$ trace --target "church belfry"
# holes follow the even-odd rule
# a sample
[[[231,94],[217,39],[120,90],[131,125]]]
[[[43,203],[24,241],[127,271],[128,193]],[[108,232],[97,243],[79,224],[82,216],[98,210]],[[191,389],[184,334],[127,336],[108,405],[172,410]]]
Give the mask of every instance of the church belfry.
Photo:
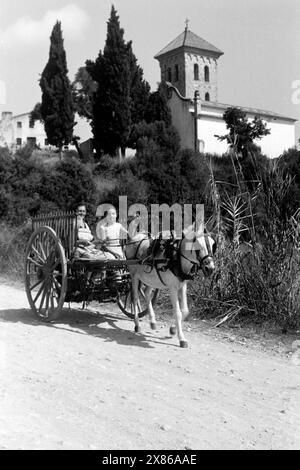
[[[193,99],[195,90],[198,90],[200,99],[204,101],[211,101],[216,102],[218,99],[217,64],[218,59],[223,53],[223,52],[205,40],[196,35],[188,29],[188,20],[186,20],[186,26],[184,31],[163,49],[154,56],[159,61],[161,72],[161,82],[167,81],[177,88],[181,95]]]

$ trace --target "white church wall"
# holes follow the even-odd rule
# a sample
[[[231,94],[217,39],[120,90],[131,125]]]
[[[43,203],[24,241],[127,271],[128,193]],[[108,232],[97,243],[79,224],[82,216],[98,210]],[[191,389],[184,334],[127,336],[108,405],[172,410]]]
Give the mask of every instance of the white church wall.
[[[223,154],[227,151],[228,147],[227,143],[223,141],[219,141],[214,135],[223,135],[228,132],[224,121],[219,119],[213,118],[201,117],[198,120],[198,139],[201,144],[200,150],[204,152],[211,153]]]
[[[279,119],[275,121],[273,120],[266,123],[271,132],[269,135],[265,136],[261,139],[254,142],[261,147],[262,152],[270,158],[277,158],[286,150],[294,146],[295,144],[295,127],[293,122],[285,122]],[[212,115],[201,116],[198,120],[198,140],[203,141],[203,144],[201,141],[201,151],[212,153],[222,154],[226,152],[228,148],[226,141],[219,141],[214,135],[223,135],[228,133],[228,129],[227,129],[224,121]],[[254,117],[254,116],[248,117],[251,121]]]
[[[267,127],[270,129],[271,133],[260,140],[254,142],[261,147],[262,152],[270,158],[276,158],[280,155],[286,150],[290,148],[295,146],[295,126],[293,122],[289,123],[277,120],[273,121],[267,122]]]

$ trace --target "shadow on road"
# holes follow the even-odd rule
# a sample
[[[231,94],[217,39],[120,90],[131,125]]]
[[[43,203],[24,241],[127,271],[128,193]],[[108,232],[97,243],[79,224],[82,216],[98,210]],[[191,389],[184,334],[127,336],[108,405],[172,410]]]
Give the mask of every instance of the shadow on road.
[[[137,334],[125,328],[128,327],[133,330],[133,321],[122,315],[106,311],[102,313],[95,311],[84,310],[76,308],[64,308],[58,320],[51,322],[43,322],[36,318],[30,309],[21,308],[23,309],[10,309],[0,310],[0,322],[19,323],[35,326],[62,329],[67,331],[71,334],[79,334],[90,335],[100,338],[105,341],[114,342],[124,345],[147,348],[154,348],[155,343],[178,347],[176,343],[163,342],[163,339],[170,339],[170,336],[159,337],[155,336],[156,332]],[[148,328],[148,323],[144,320],[141,327]],[[122,322],[122,326],[117,324]]]

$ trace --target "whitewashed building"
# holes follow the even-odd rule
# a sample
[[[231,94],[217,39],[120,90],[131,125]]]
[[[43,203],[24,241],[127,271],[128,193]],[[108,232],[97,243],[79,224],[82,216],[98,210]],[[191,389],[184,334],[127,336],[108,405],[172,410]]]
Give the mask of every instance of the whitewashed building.
[[[12,112],[4,111],[0,119],[0,147],[8,147],[13,153],[19,148],[27,144],[39,147],[41,149],[56,148],[48,144],[47,136],[44,130],[44,126],[42,122],[37,120],[32,127],[30,124],[30,113],[26,113],[15,115]],[[90,126],[85,119],[81,118],[76,114],[75,117],[74,135],[79,136],[81,142],[90,139],[92,136]],[[68,148],[71,150],[75,150],[75,146],[73,144],[69,144]]]
[[[168,84],[168,103],[171,110],[173,124],[178,131],[181,138],[181,144],[183,148],[197,148],[203,152],[222,154],[226,152],[228,148],[226,141],[219,141],[215,136],[229,133],[222,116],[228,107],[234,107],[243,110],[249,119],[259,116],[267,125],[271,133],[256,142],[267,156],[271,158],[278,157],[283,151],[296,145],[295,138],[295,119],[270,111],[221,103],[218,100],[218,58],[224,54],[221,50],[209,43],[192,32],[186,27],[184,31],[157,54],[155,58],[159,61],[161,73],[161,81]],[[195,91],[199,97],[195,103]]]
[[[0,147],[7,147],[11,150],[14,151],[26,144],[36,145],[41,148],[45,148],[48,144],[46,135],[43,124],[39,121],[35,121],[34,125],[30,125],[30,113],[25,113],[17,115],[13,115],[13,113],[4,111],[2,114],[0,122]]]

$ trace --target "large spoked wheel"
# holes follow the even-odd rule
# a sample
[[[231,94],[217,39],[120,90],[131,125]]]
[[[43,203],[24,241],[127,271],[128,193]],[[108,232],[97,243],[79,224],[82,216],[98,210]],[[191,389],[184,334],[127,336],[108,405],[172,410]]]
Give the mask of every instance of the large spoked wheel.
[[[25,262],[25,284],[28,300],[31,308],[38,318],[44,321],[56,320],[59,316],[63,307],[65,297],[67,288],[67,264],[64,249],[54,230],[45,226],[37,228],[31,236],[27,246]]]
[[[117,303],[122,312],[133,320],[134,316],[132,286],[129,284],[128,288],[125,293],[121,294],[118,299]],[[137,305],[138,310],[138,314],[139,318],[144,317],[148,312],[144,294],[145,286],[144,284],[140,283],[139,288],[138,307]],[[159,289],[153,289],[151,299],[153,307],[154,306],[158,297]]]

